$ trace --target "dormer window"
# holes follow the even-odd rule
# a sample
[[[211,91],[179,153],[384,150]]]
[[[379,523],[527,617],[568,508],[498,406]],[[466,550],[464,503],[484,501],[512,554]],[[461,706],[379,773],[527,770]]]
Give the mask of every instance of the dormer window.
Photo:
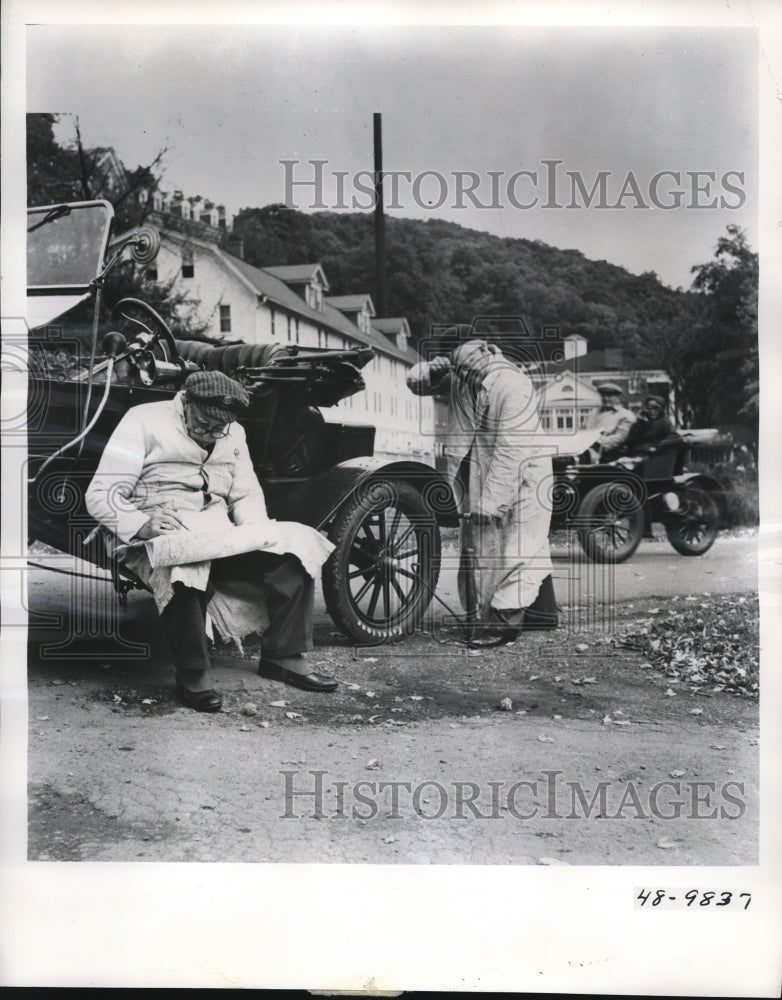
[[[321,284],[314,282],[307,286],[307,304],[312,308],[318,311],[322,311],[323,307],[323,290]]]
[[[192,250],[184,249],[182,256],[182,268],[181,270],[182,278],[194,278],[194,262]]]

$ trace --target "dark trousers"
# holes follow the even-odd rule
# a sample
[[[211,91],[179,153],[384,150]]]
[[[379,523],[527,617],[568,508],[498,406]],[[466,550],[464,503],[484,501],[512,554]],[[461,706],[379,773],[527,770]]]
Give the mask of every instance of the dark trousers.
[[[526,608],[515,610],[492,609],[494,616],[501,622],[523,630],[544,629],[556,628],[558,624],[558,612],[552,577],[550,573],[545,577],[540,586],[538,594],[534,602]]]
[[[312,619],[314,603],[314,582],[295,556],[282,556],[270,553],[253,552],[213,561],[210,577],[210,588],[205,592],[176,583],[173,597],[162,613],[161,620],[179,680],[184,672],[208,670],[210,664],[207,638],[205,632],[205,618],[207,606],[212,594],[211,584],[221,580],[244,579],[260,584],[270,623],[262,638],[262,650],[265,657],[287,657],[313,650]]]

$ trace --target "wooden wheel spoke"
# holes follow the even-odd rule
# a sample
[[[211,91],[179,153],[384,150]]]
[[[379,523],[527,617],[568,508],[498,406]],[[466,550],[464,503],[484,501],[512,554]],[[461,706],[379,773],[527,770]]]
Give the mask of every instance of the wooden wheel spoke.
[[[370,619],[374,614],[381,591],[383,588],[383,578],[378,574],[369,582],[374,584],[374,589],[370,601],[367,613]]]
[[[395,508],[395,509],[391,525],[388,531],[387,544],[389,547],[394,545],[396,532],[397,532],[402,515],[402,512],[400,508]]]
[[[400,586],[396,577],[396,572],[392,571],[389,575],[391,584],[404,605],[409,595],[409,591],[407,595]]]
[[[354,598],[355,603],[358,604],[365,595],[368,590],[373,583],[376,582],[376,574],[372,574],[367,580],[364,585],[359,592]]]
[[[415,525],[411,523],[405,530],[397,541],[397,548],[401,548],[402,545],[406,542],[410,535],[415,529]]]
[[[391,615],[390,575],[390,570],[387,568],[381,573],[384,613],[385,611],[384,617],[387,621]]]

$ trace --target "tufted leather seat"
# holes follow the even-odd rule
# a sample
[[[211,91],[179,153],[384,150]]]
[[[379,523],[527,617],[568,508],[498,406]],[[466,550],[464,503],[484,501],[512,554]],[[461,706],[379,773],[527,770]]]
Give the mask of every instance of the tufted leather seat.
[[[198,341],[176,340],[177,351],[183,359],[204,366],[206,370],[220,371],[230,376],[240,367],[256,368],[267,365],[274,359],[288,354],[287,350],[283,345],[276,343],[251,345],[247,344],[236,344],[217,346]]]

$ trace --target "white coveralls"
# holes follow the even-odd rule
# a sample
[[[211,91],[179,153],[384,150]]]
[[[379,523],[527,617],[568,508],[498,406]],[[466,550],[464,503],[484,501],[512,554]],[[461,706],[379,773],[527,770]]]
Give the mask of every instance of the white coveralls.
[[[551,456],[534,440],[540,426],[536,394],[530,378],[498,353],[474,396],[462,381],[451,374],[435,387],[430,382],[428,361],[416,365],[408,375],[407,386],[417,395],[435,395],[449,399],[449,419],[445,449],[449,477],[456,492],[459,511],[490,515],[492,523],[471,525],[476,556],[476,581],[481,618],[487,621],[490,608],[507,611],[528,608],[537,599],[541,584],[552,572],[548,537],[550,528],[553,475]],[[459,575],[459,596],[466,611],[464,566]]]

